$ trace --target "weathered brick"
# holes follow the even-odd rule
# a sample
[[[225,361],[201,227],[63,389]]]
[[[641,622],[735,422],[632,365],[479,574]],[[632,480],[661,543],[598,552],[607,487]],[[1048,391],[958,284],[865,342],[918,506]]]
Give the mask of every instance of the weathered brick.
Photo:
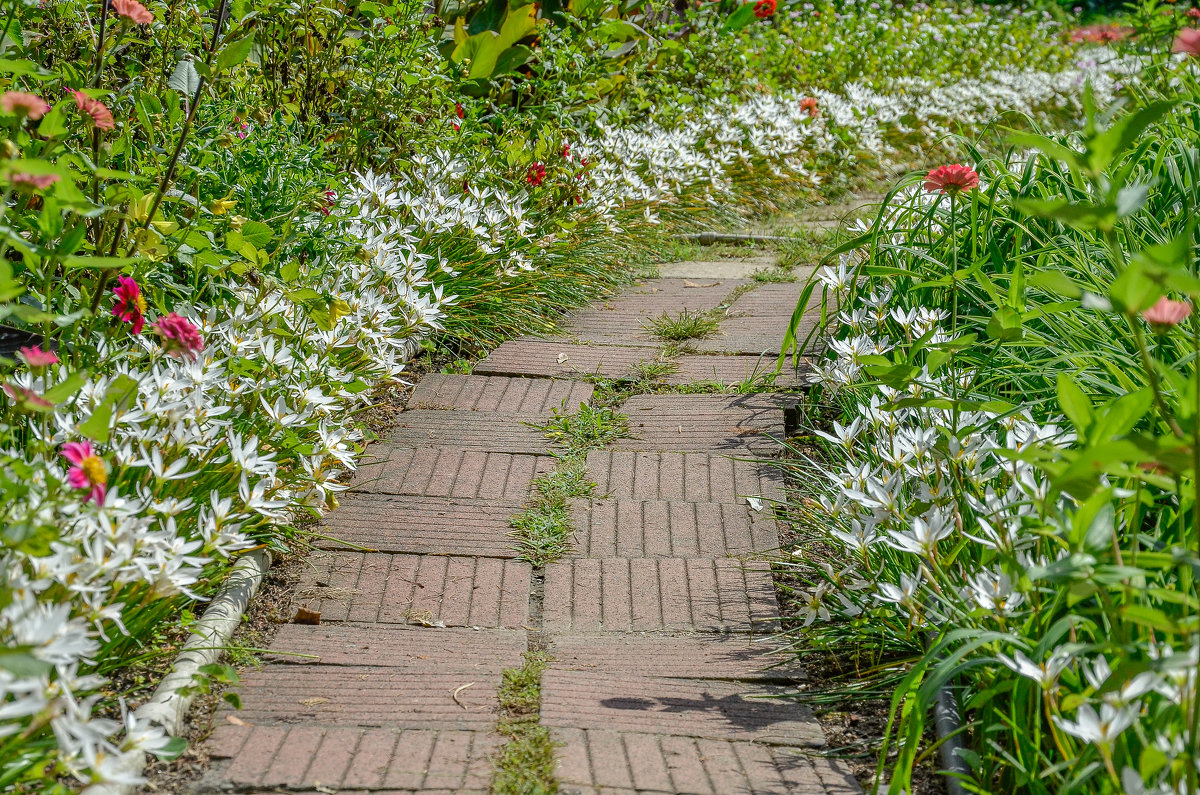
[[[508,414],[485,412],[459,412],[421,409],[401,412],[390,432],[389,441],[399,447],[443,447],[511,453],[545,454],[551,445],[537,426],[544,418],[530,414]]]
[[[474,670],[493,672],[520,664],[527,642],[524,630],[476,630],[465,628],[432,628],[391,624],[325,624],[318,625],[284,624],[271,642],[267,660],[277,663],[305,665],[380,666],[396,669],[425,670]]]
[[[373,794],[451,793],[486,792],[489,763],[499,744],[499,739],[488,732],[450,729],[339,728],[271,726],[254,728],[254,736],[261,735],[264,746],[248,746],[225,767],[208,778],[221,789],[265,787],[274,792],[287,790],[302,795],[335,789],[354,790],[369,789]]]
[[[317,547],[334,549],[345,547],[340,541],[382,552],[445,555],[468,555],[507,558],[516,557],[517,553],[511,538],[510,518],[523,510],[523,503],[513,500],[471,500],[376,494],[357,494],[346,497],[340,506],[325,517],[323,531],[329,538],[316,540]]]
[[[639,795],[659,794],[720,795],[858,795],[862,790],[839,761],[816,758],[808,751],[753,742],[703,739],[608,729],[555,729],[550,733],[558,743],[556,773],[565,793],[613,793],[618,790]]]
[[[306,666],[269,664],[260,669],[246,672],[234,690],[241,696],[242,708],[237,714],[240,719],[257,726],[300,724],[307,726],[372,726],[400,728],[485,730],[494,725],[495,691],[500,675],[481,672],[416,671],[365,666]],[[475,685],[453,696],[455,689],[471,682]],[[251,737],[246,746],[255,745],[255,738]]]
[[[787,688],[755,683],[606,674],[550,668],[543,676],[541,721],[545,726],[582,729],[601,727],[613,730],[721,740],[748,741],[787,746],[818,746],[824,743],[823,734],[809,710],[788,696],[792,691]]]
[[[758,562],[743,563],[734,559],[614,559],[576,559],[547,565],[544,620],[546,629],[553,632],[616,632],[670,630],[729,632],[772,631],[778,625],[769,566]],[[764,598],[767,592],[773,594],[771,603]]]
[[[727,311],[727,317],[722,321],[718,334],[698,342],[696,350],[728,354],[759,355],[780,355],[783,336],[794,312],[800,295],[801,286],[795,283],[763,285],[740,296]],[[819,321],[819,309],[810,307],[797,330],[797,344],[802,345],[806,337]]]
[[[705,383],[716,383],[728,389],[744,383],[752,383],[757,386],[795,387],[800,385],[800,375],[804,370],[798,371],[791,356],[787,358],[777,374],[776,367],[777,357],[737,355],[686,355],[677,359],[677,368],[659,379],[664,383],[674,385]]]
[[[672,635],[640,634],[556,635],[551,639],[552,669],[680,678],[794,682],[805,679],[805,673],[792,656],[780,653],[780,645],[747,635],[731,634],[714,635],[708,634]]]
[[[660,357],[660,349],[650,345],[583,345],[564,340],[546,340],[522,338],[501,344],[484,359],[474,366],[473,371],[480,374],[534,376],[548,378],[566,378],[593,375],[617,379],[631,379],[636,377],[635,366],[642,363],[652,363]]]
[[[746,504],[746,497],[752,496],[773,502],[781,502],[784,496],[782,472],[771,466],[718,454],[700,453],[596,450],[587,454],[586,462],[588,477],[596,483],[596,495],[617,499],[652,500]]]
[[[658,270],[661,276],[671,278],[685,278],[696,283],[706,283],[714,279],[745,279],[751,277],[756,271],[772,267],[776,264],[774,256],[759,256],[735,259],[719,259],[684,261],[659,265]]]
[[[547,455],[516,454],[438,447],[410,448],[385,442],[370,447],[351,484],[351,491],[434,497],[522,500],[527,496],[534,478],[553,469],[554,459]]]
[[[790,399],[775,395],[748,395],[732,397],[707,395],[668,395],[634,395],[620,408],[628,417],[632,438],[618,439],[613,446],[614,450],[733,453],[766,455],[777,452],[784,434],[783,407]]]
[[[381,554],[352,552],[323,552],[312,556],[295,595],[296,604],[321,612],[323,621],[346,621],[409,624],[443,621],[449,626],[506,627],[515,628],[527,623],[531,568],[526,562],[499,559]],[[464,600],[468,602],[465,612],[461,606]]]
[[[589,384],[566,380],[550,380],[539,378],[519,378],[477,375],[463,375],[432,373],[423,376],[408,399],[406,405],[408,409],[449,409],[549,416],[553,410],[570,412],[589,400],[594,388]]]
[[[573,512],[575,533],[574,555],[580,557],[717,557],[775,550],[779,548],[779,537],[773,516],[752,511],[748,506],[731,504],[608,499],[604,500],[577,501]]]

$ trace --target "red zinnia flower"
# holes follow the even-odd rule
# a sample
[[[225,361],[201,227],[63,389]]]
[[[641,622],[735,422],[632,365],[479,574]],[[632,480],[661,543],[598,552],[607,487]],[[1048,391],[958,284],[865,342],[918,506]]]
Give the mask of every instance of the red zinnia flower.
[[[117,297],[117,301],[111,313],[122,321],[133,325],[133,334],[140,334],[144,326],[144,315],[146,308],[146,302],[136,281],[132,277],[120,276],[118,280],[118,286],[112,290]]]
[[[464,119],[464,111],[463,107],[461,103],[456,103],[455,110],[456,108],[456,114],[459,119]]]
[[[91,489],[84,501],[93,500],[98,503],[103,503],[106,494],[107,470],[105,462],[95,454],[89,441],[82,442],[70,442],[63,445],[61,455],[74,465],[68,470],[68,482],[74,489]]]
[[[0,107],[7,113],[13,113],[28,117],[34,120],[40,119],[51,110],[51,106],[38,95],[24,92],[9,91],[0,96]]]
[[[118,14],[129,19],[136,24],[143,25],[147,25],[153,22],[154,16],[137,0],[110,0],[112,9]]]
[[[562,151],[562,155],[564,159],[571,159],[571,148],[569,144],[565,144]]]
[[[158,334],[168,355],[177,358],[195,360],[197,356],[204,348],[204,341],[197,328],[188,319],[172,312],[156,321],[152,328]]]
[[[12,173],[9,178],[12,184],[17,187],[25,188],[35,190],[43,190],[61,179],[57,174],[36,175],[24,173]]]
[[[79,110],[89,116],[96,127],[100,129],[111,130],[115,127],[114,119],[110,110],[101,102],[90,97],[81,91],[73,91],[73,96]]]
[[[773,16],[776,11],[777,5],[776,0],[758,0],[754,6],[754,15],[761,19]]]
[[[541,185],[545,178],[546,170],[543,164],[539,163],[535,163],[529,167],[526,178],[527,183],[535,187]]]
[[[1200,57],[1200,29],[1190,28],[1185,28],[1179,32],[1172,49],[1176,53],[1182,53],[1192,57]]]
[[[924,183],[924,189],[929,192],[938,191],[944,194],[956,195],[963,190],[971,190],[977,188],[979,184],[979,176],[973,169],[957,164],[939,166],[930,171]]]
[[[813,97],[805,97],[799,101],[799,107],[802,111],[806,111],[811,118],[816,118],[820,113],[817,99]]]
[[[1189,316],[1192,310],[1191,304],[1185,301],[1175,301],[1163,296],[1151,307],[1142,312],[1143,317],[1157,330],[1164,331],[1171,327],[1176,325]]]

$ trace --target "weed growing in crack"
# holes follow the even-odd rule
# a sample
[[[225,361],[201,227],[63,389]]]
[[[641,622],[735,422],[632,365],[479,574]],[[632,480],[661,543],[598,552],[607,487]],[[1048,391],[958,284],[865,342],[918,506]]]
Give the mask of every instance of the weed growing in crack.
[[[651,334],[667,342],[679,342],[710,337],[715,334],[719,326],[719,318],[709,312],[694,312],[686,309],[674,315],[666,312],[648,321],[647,328]]]
[[[491,788],[492,795],[547,795],[559,791],[555,776],[554,743],[547,728],[539,725],[539,713],[541,702],[541,679],[549,657],[543,652],[527,652],[522,667],[503,670],[498,696],[501,712],[497,727],[497,732],[508,739],[497,760]]]
[[[569,549],[573,528],[570,500],[591,497],[596,484],[588,480],[583,458],[577,457],[560,458],[554,470],[534,480],[534,501],[524,512],[513,517],[511,524],[520,556],[535,566],[542,566],[557,559]]]
[[[628,416],[611,407],[593,407],[587,404],[581,404],[577,412],[567,413],[555,410],[550,420],[542,427],[546,436],[566,448],[568,457],[582,456],[589,450],[602,448],[620,438],[629,436]]]

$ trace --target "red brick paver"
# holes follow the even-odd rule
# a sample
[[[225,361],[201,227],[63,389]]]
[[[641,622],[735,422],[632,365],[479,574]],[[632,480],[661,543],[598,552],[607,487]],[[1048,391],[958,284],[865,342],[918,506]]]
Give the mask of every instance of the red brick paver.
[[[705,383],[715,383],[729,389],[747,382],[755,386],[794,387],[800,385],[800,378],[792,357],[788,356],[777,374],[776,370],[777,356],[715,355],[686,355],[677,359],[677,368],[660,379],[663,383],[674,385]]]
[[[556,669],[616,673],[629,673],[647,676],[702,679],[751,680],[791,682],[804,680],[807,676],[791,655],[777,654],[779,644],[768,639],[742,634],[709,634],[621,633],[623,634],[561,635],[554,637],[551,644],[552,667]]]
[[[519,665],[527,644],[525,631],[492,629],[484,632],[468,628],[431,630],[423,627],[374,623],[327,623],[319,625],[285,624],[271,643],[267,659],[272,662],[302,665],[383,666],[395,669],[428,670],[432,666],[453,666],[455,670],[472,671],[493,674],[504,668]]]
[[[728,456],[705,453],[649,452],[599,450],[588,453],[586,463],[588,475],[596,483],[596,494],[617,499],[658,500],[680,500],[694,502],[745,504],[747,497],[758,497],[771,501],[783,500],[782,478],[778,470],[765,465]]]
[[[545,455],[514,454],[440,447],[401,447],[388,442],[369,447],[367,461],[360,466],[352,485],[352,491],[439,497],[521,500],[527,496],[534,478],[553,469],[553,458]]]
[[[616,379],[631,379],[636,377],[635,366],[642,363],[652,363],[660,358],[662,352],[647,341],[636,345],[579,345],[566,340],[544,340],[523,338],[501,344],[473,368],[479,374],[538,376],[546,378],[565,378],[595,375]]]
[[[730,397],[709,395],[668,394],[635,396],[626,401],[622,409],[628,416],[633,438],[619,439],[612,448],[618,450],[677,451],[703,451],[739,454],[768,454],[776,452],[784,433],[783,406],[794,400],[772,395],[746,395]]]
[[[519,628],[527,622],[531,570],[527,562],[460,556],[427,556],[330,552],[314,555],[298,589],[297,602],[321,613],[323,621],[342,621],[416,624],[441,622],[449,626]]]
[[[408,409],[451,409],[519,414],[549,415],[554,410],[570,412],[589,400],[593,391],[592,385],[578,382],[535,378],[511,378],[477,375],[429,374],[421,378],[407,402]]]
[[[661,558],[714,557],[772,551],[779,548],[779,535],[773,517],[759,514],[743,504],[649,501],[610,499],[577,502],[573,513],[575,528],[575,556],[594,558],[619,557],[654,557]]]
[[[781,352],[783,336],[794,312],[800,295],[801,286],[793,283],[763,285],[739,297],[728,310],[726,319],[721,322],[719,333],[696,344],[698,350],[724,354],[763,355],[778,356]],[[797,346],[801,345],[820,317],[818,313],[808,313],[797,331]]]
[[[501,500],[463,500],[399,495],[355,494],[347,497],[338,510],[331,513],[325,521],[327,539],[318,539],[317,545],[326,548],[344,548],[344,541],[376,551],[446,555],[452,554],[510,558],[517,556],[509,535],[511,517],[523,510],[522,502]]]
[[[545,420],[535,415],[482,412],[461,412],[423,409],[402,412],[388,440],[400,447],[440,447],[512,453],[546,454],[548,444],[543,432],[536,426]]]
[[[545,630],[558,633],[676,630],[719,632],[774,631],[777,627],[777,608],[769,569],[765,564],[727,559],[606,559],[576,559],[546,566],[544,613]]]

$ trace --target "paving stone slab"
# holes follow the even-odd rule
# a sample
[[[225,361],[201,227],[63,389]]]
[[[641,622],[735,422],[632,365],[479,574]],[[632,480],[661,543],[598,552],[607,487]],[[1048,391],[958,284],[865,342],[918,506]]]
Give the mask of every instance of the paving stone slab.
[[[523,500],[528,496],[533,479],[554,469],[554,458],[544,455],[516,454],[438,447],[411,448],[384,442],[370,446],[351,484],[351,492],[361,492],[436,497]]]
[[[484,731],[469,731],[450,729],[407,729],[337,726],[296,726],[274,725],[236,726],[227,724],[218,726],[204,746],[213,758],[230,760],[207,779],[222,789],[256,787],[317,792],[369,790],[376,795],[443,791],[448,793],[487,792],[492,757],[501,743],[499,738]]]
[[[555,728],[591,729],[597,727],[624,732],[640,732],[681,737],[754,742],[791,746],[818,746],[824,743],[823,733],[808,709],[787,696],[794,692],[785,687],[755,683],[665,678],[549,669],[543,674],[541,724]]]
[[[522,502],[513,500],[465,500],[417,496],[361,493],[347,496],[338,508],[324,517],[322,533],[330,537],[314,542],[321,548],[344,548],[344,542],[381,552],[444,555],[467,555],[504,558],[517,557],[511,537],[510,519],[523,510]]]
[[[778,626],[778,612],[769,565],[758,561],[744,563],[734,559],[643,559],[610,558],[606,559],[577,559],[550,564],[545,571],[544,626],[547,631],[565,633],[673,630],[720,632],[774,632]]]
[[[573,506],[574,538],[572,557],[681,558],[743,555],[778,550],[780,543],[778,528],[772,515],[753,511],[746,505],[673,501],[648,501],[613,499],[577,500]]]
[[[548,416],[555,410],[570,412],[589,400],[595,387],[589,384],[571,381],[477,375],[466,375],[431,373],[422,377],[405,405],[409,410],[422,409],[462,410]]]
[[[793,357],[787,357],[780,371],[776,373],[777,356],[709,355],[686,355],[677,359],[677,368],[658,380],[673,385],[704,383],[716,383],[729,388],[745,383],[781,387],[796,387],[801,385],[800,376],[804,369],[797,371]]]
[[[797,283],[765,284],[738,297],[728,309],[716,335],[696,342],[694,346],[698,351],[745,355],[769,355],[778,356],[781,352],[783,336],[794,312],[800,295],[801,287]],[[819,319],[819,310],[814,308],[807,313],[797,332],[798,343],[802,343]]]
[[[478,630],[467,628],[432,628],[390,624],[345,623],[313,625],[284,624],[271,641],[266,659],[274,663],[304,665],[380,666],[389,668],[421,671],[433,668],[466,672],[499,673],[503,668],[519,666],[528,644],[524,630]]]
[[[390,430],[389,441],[399,447],[442,447],[510,453],[545,454],[549,443],[540,429],[535,426],[543,422],[545,418],[529,414],[509,414],[494,412],[461,412],[421,409],[401,412],[394,427]]]
[[[633,795],[850,795],[862,792],[844,764],[814,756],[806,750],[754,743],[596,729],[559,728],[550,733],[559,744],[556,773],[563,795],[615,795],[619,793]]]
[[[519,628],[527,623],[531,570],[528,563],[512,560],[458,556],[427,556],[350,552],[321,552],[310,557],[295,597],[296,604],[321,612],[322,621],[375,622],[397,624],[428,624],[439,622],[452,627]]]
[[[615,313],[638,315],[645,317],[658,315],[665,311],[673,312],[686,310],[694,312],[700,312],[712,310],[727,300],[734,290],[748,283],[745,279],[728,278],[708,279],[674,278],[653,278],[645,281],[622,292],[619,296],[595,303],[589,308],[573,312],[566,317],[568,327],[580,319]]]
[[[598,450],[587,453],[586,464],[588,477],[596,484],[595,494],[615,499],[664,500],[716,503],[746,504],[749,496],[775,502],[783,501],[783,474],[773,467],[724,455],[696,452],[647,452]]]
[[[628,415],[632,438],[618,439],[610,449],[642,451],[701,451],[764,455],[777,452],[784,434],[783,407],[796,399],[775,395],[745,395],[741,396],[687,395],[666,394],[662,395],[640,395],[632,397],[623,404],[621,411]]]
[[[568,378],[592,375],[616,379],[631,379],[636,377],[635,366],[644,363],[654,363],[662,353],[659,348],[650,346],[582,345],[565,341],[522,338],[501,344],[472,369],[478,374],[533,376],[547,378]]]
[[[228,713],[251,725],[358,726],[393,728],[442,729],[485,731],[492,729],[498,704],[495,691],[500,682],[499,672],[440,670],[435,660],[426,670],[418,671],[372,666],[307,666],[268,664],[259,669],[244,672],[240,682],[232,689],[241,696],[242,709],[218,713],[218,722]],[[458,689],[474,681],[470,687]]]
[[[596,635],[556,635],[551,638],[551,668],[613,674],[636,674],[644,676],[680,678],[796,682],[806,680],[806,673],[792,655],[781,652],[780,645],[768,639],[739,635],[639,633],[610,634]]]
[[[714,279],[749,279],[756,271],[773,267],[776,263],[775,256],[762,256],[742,259],[702,260],[675,262],[658,266],[659,273],[664,277],[684,278],[701,282]]]

